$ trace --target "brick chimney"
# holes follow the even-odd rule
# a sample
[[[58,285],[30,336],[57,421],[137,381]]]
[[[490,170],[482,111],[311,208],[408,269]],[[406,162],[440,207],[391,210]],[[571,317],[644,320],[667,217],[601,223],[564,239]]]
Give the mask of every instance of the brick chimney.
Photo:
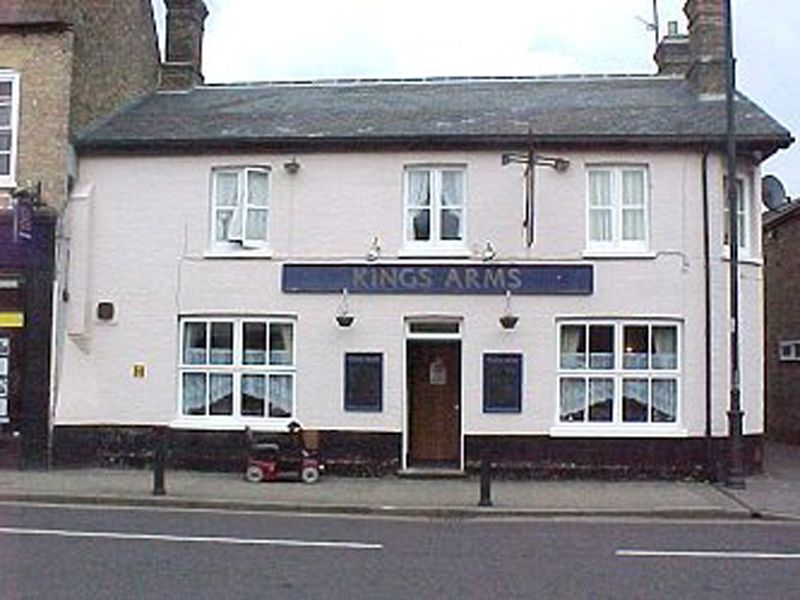
[[[678,34],[678,24],[675,20],[668,23],[668,33],[660,42],[655,52],[654,59],[657,64],[659,75],[675,75],[686,76],[692,63],[689,40],[689,35]]]
[[[184,90],[204,83],[201,69],[202,61],[202,41],[205,21],[208,11],[203,0],[165,0],[167,12],[166,17],[166,57],[161,69],[161,89],[174,90]]]
[[[689,41],[691,64],[686,77],[700,95],[713,96],[724,95],[726,87],[725,70],[725,7],[724,0],[687,0],[684,11],[688,19]]]

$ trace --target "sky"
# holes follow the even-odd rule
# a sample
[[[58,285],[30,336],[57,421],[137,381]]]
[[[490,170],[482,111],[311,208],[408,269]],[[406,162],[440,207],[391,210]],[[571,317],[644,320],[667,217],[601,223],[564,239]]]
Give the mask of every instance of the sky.
[[[293,2],[273,0],[205,0],[209,9],[203,51],[203,71],[207,83],[287,80],[344,77],[391,77],[654,73],[655,34],[645,24],[653,20],[653,0],[474,0],[297,0]],[[800,127],[800,0],[733,0],[734,50],[737,61],[737,86],[798,137]],[[762,169],[781,178],[791,198],[800,198],[800,141],[765,162]],[[682,0],[658,0],[660,30],[665,34],[668,21],[677,21],[680,32],[687,31]],[[153,0],[163,49],[164,0]]]

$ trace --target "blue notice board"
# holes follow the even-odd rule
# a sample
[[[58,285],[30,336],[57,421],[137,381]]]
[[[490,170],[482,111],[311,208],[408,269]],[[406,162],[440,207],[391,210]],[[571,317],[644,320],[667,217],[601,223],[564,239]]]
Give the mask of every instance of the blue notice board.
[[[383,264],[299,263],[283,265],[282,290],[287,293],[341,293],[343,289],[354,294],[446,294],[503,295],[508,291],[515,295],[589,295],[593,293],[593,266],[585,264],[487,264],[471,265]]]

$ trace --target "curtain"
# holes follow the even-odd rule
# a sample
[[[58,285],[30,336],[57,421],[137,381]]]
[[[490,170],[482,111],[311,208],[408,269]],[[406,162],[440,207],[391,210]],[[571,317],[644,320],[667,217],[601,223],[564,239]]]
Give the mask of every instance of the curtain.
[[[408,172],[408,206],[430,206],[430,172],[426,170],[413,170]]]
[[[206,375],[203,373],[184,373],[182,379],[182,411],[184,415],[205,415],[206,391]]]
[[[267,206],[268,202],[269,180],[267,172],[251,170],[247,172],[248,183],[247,187],[248,193],[248,204],[252,206]]]
[[[653,391],[651,420],[654,422],[675,422],[677,410],[677,381],[673,379],[659,379],[652,382]]]
[[[184,364],[204,364],[207,362],[206,349],[207,344],[206,339],[206,323],[185,323],[184,327],[183,352],[183,360]]]
[[[442,181],[441,200],[442,206],[461,206],[463,203],[463,173],[460,171],[443,171],[441,175]]]
[[[265,413],[266,391],[266,379],[264,375],[250,374],[243,374],[241,380],[241,414],[244,416],[257,416],[262,417]]]
[[[585,350],[585,326],[581,325],[562,325],[561,330],[560,369],[582,369],[586,367]]]
[[[623,240],[632,241],[643,241],[645,237],[645,206],[644,171],[623,171],[622,176],[622,232]]]
[[[653,369],[677,369],[678,364],[677,357],[677,329],[672,326],[654,326],[652,329],[652,340],[653,352],[652,365]]]
[[[270,326],[269,352],[271,365],[291,365],[293,352],[293,326],[289,323],[271,323]]]
[[[269,417],[291,417],[292,411],[292,377],[289,375],[269,375]]]
[[[560,421],[565,422],[581,422],[585,420],[586,381],[582,378],[562,378],[560,384]]]
[[[606,171],[597,171],[589,173],[589,198],[590,212],[589,216],[590,240],[595,241],[611,241],[613,236],[613,209],[611,197],[611,173]]]

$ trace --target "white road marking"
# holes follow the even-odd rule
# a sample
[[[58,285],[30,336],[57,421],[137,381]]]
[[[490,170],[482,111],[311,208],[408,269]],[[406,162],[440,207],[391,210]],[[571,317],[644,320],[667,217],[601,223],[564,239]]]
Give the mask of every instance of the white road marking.
[[[44,529],[0,527],[0,535],[41,536],[50,536],[70,538],[90,538],[99,539],[153,541],[177,543],[209,543],[233,545],[250,545],[296,547],[348,549],[359,550],[378,550],[383,549],[383,544],[340,541],[325,541],[278,539],[246,538],[238,538],[215,536],[183,536],[175,535],[94,531],[82,531],[51,529]]]
[[[736,551],[668,551],[646,550],[618,549],[615,554],[622,557],[679,558],[697,558],[730,559],[773,560],[795,560],[800,559],[800,553],[782,553],[760,552]]]

